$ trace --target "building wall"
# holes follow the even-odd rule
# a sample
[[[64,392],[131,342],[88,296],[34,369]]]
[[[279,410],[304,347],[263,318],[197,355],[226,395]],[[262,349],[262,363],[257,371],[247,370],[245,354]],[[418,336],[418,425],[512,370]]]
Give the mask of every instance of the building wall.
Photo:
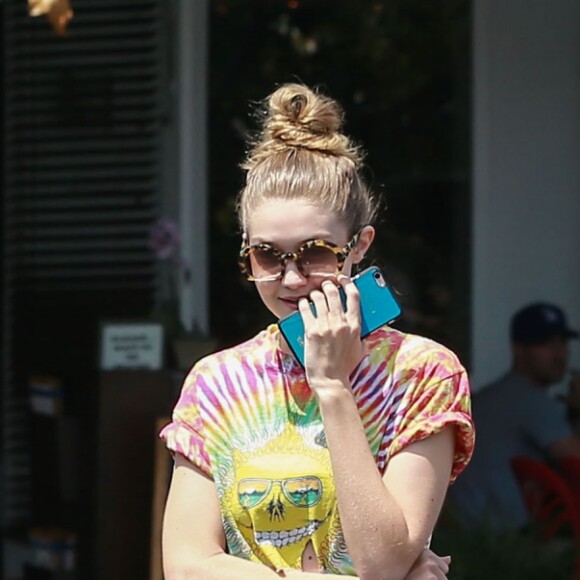
[[[565,308],[573,325],[580,329],[580,33],[580,3],[576,0],[474,0],[474,121],[473,216],[472,379],[475,390],[509,366],[508,320],[512,312],[528,302],[541,299],[556,302]],[[572,343],[573,365],[580,369],[580,340]]]

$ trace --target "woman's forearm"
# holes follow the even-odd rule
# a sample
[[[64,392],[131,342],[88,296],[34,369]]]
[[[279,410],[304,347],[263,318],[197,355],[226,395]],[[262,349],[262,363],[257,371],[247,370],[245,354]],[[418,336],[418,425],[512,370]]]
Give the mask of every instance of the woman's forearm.
[[[249,561],[223,552],[206,558],[196,558],[195,563],[191,562],[174,563],[165,570],[165,580],[271,580],[283,578],[301,580],[320,580],[321,574],[304,572],[297,570],[285,570],[279,573],[264,565]],[[325,578],[337,580],[346,578],[344,576],[324,574]],[[356,578],[349,575],[349,578]]]
[[[349,553],[360,578],[379,579],[385,577],[392,579],[404,578],[423,547],[411,541],[405,517],[399,505],[387,489],[377,468],[372,454],[350,389],[343,385],[343,388],[316,389],[332,464],[341,523]]]

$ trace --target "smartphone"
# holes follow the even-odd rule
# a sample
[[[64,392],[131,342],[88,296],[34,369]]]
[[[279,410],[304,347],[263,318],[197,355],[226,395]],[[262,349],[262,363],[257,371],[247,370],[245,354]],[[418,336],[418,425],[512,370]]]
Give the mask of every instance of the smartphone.
[[[380,270],[373,265],[354,277],[353,281],[359,290],[360,296],[361,324],[361,338],[366,337],[375,330],[386,324],[393,322],[401,313],[401,308],[387,284]],[[298,310],[278,322],[279,327],[290,348],[302,366],[304,366],[304,327],[302,317]],[[344,308],[346,304],[346,297],[343,288],[339,288]],[[311,304],[312,311],[316,312],[313,304]]]

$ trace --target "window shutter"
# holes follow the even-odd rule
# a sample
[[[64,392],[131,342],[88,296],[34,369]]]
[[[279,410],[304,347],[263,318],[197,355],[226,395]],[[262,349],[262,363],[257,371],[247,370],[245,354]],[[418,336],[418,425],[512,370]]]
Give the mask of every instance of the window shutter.
[[[75,15],[64,38],[55,35],[45,18],[28,17],[25,0],[4,2],[5,38],[5,134],[4,233],[5,263],[3,392],[5,471],[5,524],[10,525],[26,519],[29,502],[27,444],[27,375],[46,369],[67,375],[70,381],[82,380],[83,369],[96,361],[95,329],[102,318],[124,316],[139,317],[148,314],[158,285],[156,265],[147,243],[149,227],[159,215],[164,181],[164,141],[168,63],[165,0],[74,0]]]

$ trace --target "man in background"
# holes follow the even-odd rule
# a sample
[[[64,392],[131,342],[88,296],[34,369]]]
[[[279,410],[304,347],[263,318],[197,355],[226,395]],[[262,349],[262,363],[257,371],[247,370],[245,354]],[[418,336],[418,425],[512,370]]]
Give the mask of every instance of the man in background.
[[[575,435],[568,419],[568,406],[551,396],[548,388],[562,381],[567,375],[570,355],[569,342],[580,334],[569,327],[564,312],[558,306],[547,303],[534,303],[516,312],[512,318],[510,330],[512,357],[512,368],[506,375],[474,394],[472,401],[473,416],[476,428],[476,442],[474,454],[470,464],[448,492],[461,521],[467,526],[488,525],[497,530],[523,528],[529,519],[516,481],[512,473],[510,459],[516,456],[524,456],[544,461],[554,461],[565,455],[580,456],[580,437]],[[580,401],[580,374],[571,372],[567,403],[577,405]]]

